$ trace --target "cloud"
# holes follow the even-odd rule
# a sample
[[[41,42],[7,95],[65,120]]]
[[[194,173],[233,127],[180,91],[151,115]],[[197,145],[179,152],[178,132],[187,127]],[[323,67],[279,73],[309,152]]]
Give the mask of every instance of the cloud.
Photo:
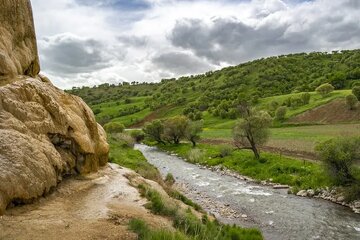
[[[44,38],[39,41],[39,46],[43,67],[52,74],[65,75],[77,73],[88,73],[100,70],[111,66],[113,60],[119,60],[123,59],[125,53],[118,49],[117,51],[113,51],[114,46],[105,46],[102,42],[92,39],[81,38],[75,35],[68,33],[57,35],[50,37]]]
[[[204,61],[191,54],[187,53],[179,52],[168,52],[155,57],[152,60],[155,65],[159,68],[165,71],[169,71],[175,75],[201,73],[207,71],[213,67]]]
[[[359,2],[350,1],[343,1],[342,4],[329,4],[325,5],[325,1],[319,1],[298,6],[293,9],[279,8],[273,14],[261,15],[255,14],[256,20],[251,23],[246,23],[239,19],[233,17],[229,18],[218,18],[207,21],[203,19],[184,19],[178,20],[168,38],[174,46],[194,52],[197,56],[206,58],[216,64],[223,62],[230,64],[235,64],[256,58],[302,51],[315,51],[337,49],[355,48],[360,47],[360,23],[357,18],[359,6]],[[322,12],[317,10],[322,8]]]
[[[166,78],[203,72],[263,57],[297,52],[326,51],[360,48],[360,23],[359,18],[360,0],[340,0],[336,1],[316,0],[180,0],[136,0],[132,1],[114,0],[32,0],[40,55],[42,72],[50,76],[55,85],[65,88],[75,86],[100,84],[105,82],[134,81],[154,82]]]

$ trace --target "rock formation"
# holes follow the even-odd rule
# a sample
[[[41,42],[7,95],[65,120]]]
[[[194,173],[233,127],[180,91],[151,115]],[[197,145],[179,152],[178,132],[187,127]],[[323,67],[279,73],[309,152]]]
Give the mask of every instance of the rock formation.
[[[59,183],[63,176],[73,174],[83,174],[94,171],[107,163],[109,147],[106,141],[106,136],[101,126],[96,123],[95,118],[90,108],[83,102],[81,98],[70,95],[52,85],[46,77],[38,75],[40,70],[30,0],[0,0],[0,143],[0,215],[10,203],[22,203],[30,201],[48,192]]]

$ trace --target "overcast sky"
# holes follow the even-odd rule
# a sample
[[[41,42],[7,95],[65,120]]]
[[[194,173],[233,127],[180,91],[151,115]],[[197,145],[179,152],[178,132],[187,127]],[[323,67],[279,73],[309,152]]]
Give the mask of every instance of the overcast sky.
[[[51,78],[54,84],[61,88],[87,85],[91,86],[103,83],[118,83],[124,81],[155,82],[165,78],[201,73],[258,58],[289,53],[316,51],[325,51],[360,48],[360,0],[195,0],[32,0],[42,71]]]

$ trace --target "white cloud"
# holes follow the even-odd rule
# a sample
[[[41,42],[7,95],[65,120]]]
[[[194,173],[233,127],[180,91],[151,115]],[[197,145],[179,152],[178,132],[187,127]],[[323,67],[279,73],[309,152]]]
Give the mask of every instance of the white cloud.
[[[360,0],[350,0],[329,1],[321,0],[308,1],[290,0],[258,0],[246,1],[224,0],[220,1],[202,0],[138,0],[134,1],[116,0],[32,0],[38,37],[40,55],[43,72],[51,77],[55,85],[65,88],[73,86],[100,84],[104,82],[135,81],[158,81],[162,78],[202,72],[231,64],[235,64],[256,58],[293,52],[312,51],[328,51],[336,49],[347,49],[360,48]]]

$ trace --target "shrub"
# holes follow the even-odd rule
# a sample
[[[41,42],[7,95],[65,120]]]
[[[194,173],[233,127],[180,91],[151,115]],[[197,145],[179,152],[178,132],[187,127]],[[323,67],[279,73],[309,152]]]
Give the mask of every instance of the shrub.
[[[233,148],[231,146],[227,145],[221,145],[219,151],[219,155],[222,159],[223,158],[227,156],[230,156],[232,154],[233,150]]]
[[[186,137],[186,132],[187,132],[190,121],[189,120],[186,116],[178,116],[167,119],[164,123],[164,136],[166,140],[170,142],[171,141],[175,144],[179,144],[181,139],[182,139]]]
[[[96,109],[92,111],[94,112],[93,113],[96,115],[102,112],[102,110],[100,109]]]
[[[276,110],[275,117],[278,120],[284,120],[286,115],[287,109],[287,107],[286,106],[282,106],[280,107]]]
[[[188,158],[186,158],[190,161],[188,162],[194,163],[201,162],[204,158],[204,153],[199,149],[191,149],[188,154]]]
[[[175,183],[175,179],[171,173],[168,173],[165,178],[165,183],[170,184],[168,185],[173,185]]]
[[[349,94],[351,95],[346,96],[346,100],[347,106],[348,106],[350,110],[354,110],[355,109],[358,102],[358,101],[357,97],[353,94]]]
[[[108,123],[104,125],[104,130],[105,128],[106,132],[111,133],[120,133],[124,131],[125,127],[123,124],[115,122],[112,122]]]
[[[360,100],[360,86],[355,86],[352,88],[352,92],[354,96],[355,95],[359,102]]]
[[[355,138],[337,139],[328,140],[320,144],[316,147],[321,159],[325,164],[328,168],[329,176],[334,180],[335,184],[342,185],[353,183],[355,179],[352,172],[354,166],[354,162],[360,160],[360,137]]]
[[[316,90],[320,95],[324,97],[326,96],[333,91],[334,91],[334,87],[330,84],[328,83],[324,83],[326,84],[323,84],[316,88]]]
[[[142,142],[143,141],[145,137],[145,133],[143,131],[139,130],[132,130],[130,134],[133,139],[138,143]]]
[[[308,92],[302,94],[301,95],[300,97],[304,105],[305,105],[309,104],[311,96]]]
[[[119,142],[122,146],[127,147],[132,147],[130,148],[134,147],[134,145],[135,143],[133,138],[129,135],[125,133],[114,133],[113,135],[112,133],[112,138]]]

